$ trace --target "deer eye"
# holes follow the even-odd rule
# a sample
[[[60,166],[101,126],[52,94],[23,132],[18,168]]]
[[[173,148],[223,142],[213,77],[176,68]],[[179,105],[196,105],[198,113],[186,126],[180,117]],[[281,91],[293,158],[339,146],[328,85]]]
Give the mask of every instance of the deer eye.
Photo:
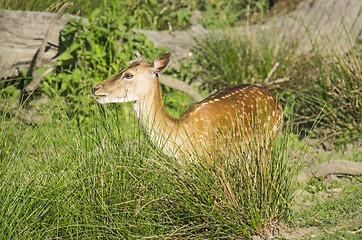
[[[128,73],[126,73],[124,77],[127,79],[132,79],[133,77],[133,75]]]

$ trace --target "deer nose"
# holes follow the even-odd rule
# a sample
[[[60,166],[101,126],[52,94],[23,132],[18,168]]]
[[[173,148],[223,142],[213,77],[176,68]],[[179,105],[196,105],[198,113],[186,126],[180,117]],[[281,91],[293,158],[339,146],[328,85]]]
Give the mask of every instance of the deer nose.
[[[95,96],[95,92],[99,89],[100,89],[100,86],[97,85],[92,88],[92,92]]]

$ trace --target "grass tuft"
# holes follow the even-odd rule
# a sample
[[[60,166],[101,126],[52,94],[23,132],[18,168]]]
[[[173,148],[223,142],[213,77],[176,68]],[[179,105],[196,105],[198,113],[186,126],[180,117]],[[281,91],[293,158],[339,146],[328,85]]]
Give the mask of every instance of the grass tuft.
[[[288,66],[295,56],[295,50],[298,43],[292,43],[281,45],[279,39],[270,37],[271,35],[266,32],[253,37],[246,34],[241,36],[226,32],[225,37],[214,37],[205,41],[199,42],[199,46],[195,52],[195,55],[200,65],[203,66],[204,71],[199,74],[199,79],[202,79],[202,86],[209,89],[221,89],[233,85],[244,83],[264,82],[265,79],[277,63],[278,66],[269,80],[270,81],[280,78],[284,78],[288,71]]]

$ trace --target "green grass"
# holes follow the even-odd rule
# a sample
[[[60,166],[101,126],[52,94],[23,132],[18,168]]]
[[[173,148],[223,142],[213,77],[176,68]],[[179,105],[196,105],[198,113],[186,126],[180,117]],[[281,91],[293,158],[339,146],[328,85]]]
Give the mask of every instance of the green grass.
[[[277,38],[273,38],[269,32],[264,32],[255,37],[248,36],[248,34],[242,36],[230,33],[225,29],[225,36],[221,37],[215,37],[199,43],[198,47],[194,53],[199,64],[203,67],[204,71],[200,72],[198,77],[202,82],[202,86],[208,89],[221,89],[235,84],[248,83],[263,82],[275,65],[279,64],[270,79],[270,81],[287,76],[290,72],[291,62],[295,61],[296,56],[295,52],[298,42],[281,45]]]
[[[302,205],[307,201],[309,201],[309,207],[304,207],[298,206],[291,222],[292,229],[317,227],[317,231],[312,235],[316,235],[313,239],[359,239],[361,236],[362,221],[360,212],[361,206],[361,179],[357,177],[353,178],[337,178],[333,181],[317,181],[313,179],[303,188],[308,192],[308,195],[304,197],[298,205]],[[335,189],[338,190],[336,194]],[[306,239],[312,239],[311,237]]]
[[[324,56],[317,52],[314,64],[318,70],[318,76],[313,77],[310,82],[311,87],[301,90],[298,94],[304,109],[300,109],[300,114],[303,115],[306,122],[305,126],[310,125],[314,121],[313,116],[322,115],[319,125],[319,130],[316,136],[327,138],[337,144],[343,144],[356,141],[362,137],[362,129],[360,125],[362,118],[361,106],[360,102],[362,98],[361,84],[361,70],[362,62],[360,46],[358,43],[357,46],[351,50],[349,54],[345,56],[334,55],[328,56]]]
[[[105,1],[101,0],[93,0],[89,1],[83,0],[0,0],[0,8],[5,9],[19,10],[30,11],[40,11],[55,12],[59,10],[66,2],[72,2],[73,6],[68,10],[68,13],[85,16],[89,10],[97,8],[102,6]]]
[[[150,59],[160,52],[144,36],[138,35],[136,42],[133,35],[121,30],[136,27],[159,29],[182,28],[186,26],[190,11],[195,5],[178,13],[179,2],[164,3],[165,16],[155,2],[149,1],[153,11],[144,11],[140,8],[125,8],[112,1],[78,1],[71,13],[87,14],[94,20],[89,27],[75,23],[66,26],[62,35],[66,48],[56,70],[43,81],[43,85],[28,100],[36,99],[41,95],[49,95],[51,103],[40,107],[43,119],[40,123],[28,125],[22,122],[12,110],[1,108],[0,121],[0,239],[121,239],[160,238],[185,239],[250,238],[254,233],[264,237],[276,224],[287,222],[292,228],[319,227],[318,239],[352,238],[361,235],[360,222],[354,224],[354,219],[360,219],[360,178],[352,178],[353,182],[334,182],[328,185],[313,179],[304,189],[309,192],[312,205],[300,211],[291,201],[295,186],[293,180],[299,167],[298,150],[304,147],[303,141],[298,140],[301,129],[307,134],[316,133],[325,138],[334,139],[337,146],[361,138],[360,78],[361,59],[359,47],[345,56],[324,56],[316,49],[311,57],[296,55],[297,42],[281,46],[277,40],[268,38],[268,34],[255,40],[244,38],[215,39],[200,43],[200,48],[192,62],[183,62],[181,70],[169,69],[166,73],[188,82],[201,82],[206,93],[233,84],[263,81],[276,63],[280,64],[269,80],[291,78],[290,83],[271,89],[279,92],[287,118],[294,114],[298,128],[292,130],[286,128],[270,156],[265,155],[265,149],[237,157],[228,156],[213,167],[194,165],[180,166],[177,161],[155,149],[146,141],[129,104],[100,106],[90,97],[90,86],[119,71],[131,57],[135,48]],[[164,87],[166,108],[176,117],[188,107],[189,97]],[[32,10],[48,10],[49,2],[45,1],[1,1],[2,7]],[[18,98],[27,79],[9,81],[1,91],[1,98]],[[319,194],[344,185],[341,195],[321,202]],[[219,20],[205,18],[203,24],[210,26],[226,23],[224,17]],[[220,15],[234,17],[232,1]],[[205,7],[204,17],[211,16],[215,9]],[[326,156],[316,156],[315,163],[325,161]],[[350,159],[360,161],[360,150]],[[218,6],[221,10],[226,2],[220,1]],[[119,43],[122,38],[122,53]]]
[[[95,238],[103,236],[109,238],[123,237],[128,239],[130,232],[142,235],[143,231],[151,232],[152,226],[148,227],[148,222],[142,214],[135,214],[140,207],[155,197],[144,185],[144,177],[151,183],[153,178],[152,172],[141,168],[139,164],[145,158],[133,156],[141,153],[136,149],[131,149],[133,145],[126,146],[119,134],[119,130],[113,129],[99,121],[99,125],[83,127],[82,131],[78,128],[66,123],[72,120],[61,116],[59,124],[49,123],[38,126],[19,129],[19,125],[11,125],[2,132],[2,142],[11,146],[3,149],[4,157],[1,162],[1,190],[2,208],[1,225],[2,239],[27,239],[56,237],[75,238]],[[103,140],[107,140],[112,147],[107,146],[105,150],[101,150]],[[133,223],[138,225],[137,231],[126,231]]]
[[[59,10],[62,5],[67,2],[72,2],[73,6],[68,11],[68,13],[84,16],[89,16],[93,10],[111,8],[119,18],[127,18],[127,24],[134,28],[166,30],[177,30],[184,29],[190,26],[189,22],[192,10],[200,10],[202,13],[202,18],[198,20],[207,28],[215,28],[227,26],[234,26],[241,23],[244,20],[248,20],[252,14],[253,20],[264,18],[268,9],[278,1],[272,0],[262,0],[204,1],[187,0],[183,1],[176,0],[168,1],[161,1],[151,0],[147,1],[137,0],[111,0],[93,0],[89,1],[81,0],[22,0],[0,0],[0,8],[7,9],[33,11],[42,11],[55,12]]]
[[[153,148],[144,138],[136,120],[129,110],[129,105],[104,105],[89,109],[90,120],[82,123],[77,118],[62,114],[61,106],[68,102],[57,101],[45,107],[48,111],[44,115],[45,119],[42,124],[29,126],[17,121],[17,117],[4,111],[1,117],[1,130],[0,193],[1,204],[0,225],[0,239],[72,238],[79,239],[137,239],[145,237],[158,239],[163,237],[196,239],[203,238],[243,238],[255,234],[264,235],[271,226],[289,214],[289,203],[292,193],[290,189],[296,167],[290,161],[288,137],[280,139],[270,159],[261,157],[257,154],[228,159],[229,164],[224,163],[214,167],[196,165],[180,166],[176,160],[163,154],[158,150]]]

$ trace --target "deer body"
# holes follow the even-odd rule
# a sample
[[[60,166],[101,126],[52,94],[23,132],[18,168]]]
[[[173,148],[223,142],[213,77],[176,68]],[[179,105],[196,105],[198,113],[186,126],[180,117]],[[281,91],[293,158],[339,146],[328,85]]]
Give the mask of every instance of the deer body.
[[[99,103],[124,102],[135,101],[134,109],[147,134],[154,145],[163,150],[166,154],[178,157],[182,154],[192,155],[197,154],[205,155],[209,159],[220,150],[217,146],[220,138],[230,138],[234,141],[247,142],[254,134],[268,139],[275,137],[281,125],[283,112],[280,102],[265,90],[253,85],[238,85],[221,90],[189,108],[180,118],[173,118],[167,113],[163,102],[158,74],[166,67],[170,59],[170,52],[157,57],[152,64],[140,56],[120,73],[94,86],[93,91]]]

